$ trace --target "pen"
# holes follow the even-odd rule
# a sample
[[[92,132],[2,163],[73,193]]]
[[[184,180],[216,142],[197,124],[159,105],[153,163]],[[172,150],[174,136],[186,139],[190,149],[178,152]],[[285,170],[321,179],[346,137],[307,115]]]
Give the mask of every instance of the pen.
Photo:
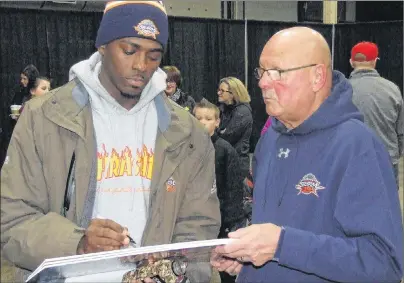
[[[128,239],[129,237],[129,242],[136,247],[138,245],[136,243],[131,236],[127,235]]]

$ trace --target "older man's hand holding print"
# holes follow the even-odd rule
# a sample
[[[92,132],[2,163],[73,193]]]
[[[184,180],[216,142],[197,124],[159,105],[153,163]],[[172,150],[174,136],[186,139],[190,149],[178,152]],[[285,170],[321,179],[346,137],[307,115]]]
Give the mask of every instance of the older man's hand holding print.
[[[281,227],[270,223],[265,224],[259,224],[240,229],[229,234],[229,237],[235,240],[227,245],[217,247],[212,254],[211,262],[212,266],[216,268],[220,271],[225,271],[232,275],[237,274],[241,271],[242,263],[250,262],[256,266],[261,266],[274,258],[278,245],[282,229]]]

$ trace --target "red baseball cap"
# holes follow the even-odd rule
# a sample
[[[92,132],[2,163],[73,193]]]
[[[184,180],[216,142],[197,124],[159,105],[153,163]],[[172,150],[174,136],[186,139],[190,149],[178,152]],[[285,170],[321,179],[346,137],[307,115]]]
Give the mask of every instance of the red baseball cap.
[[[377,59],[378,57],[378,47],[375,43],[369,42],[360,42],[353,47],[351,51],[351,60],[353,61],[357,61],[361,62],[366,61],[372,61]],[[355,56],[359,53],[365,56],[365,58],[361,59],[355,59]]]

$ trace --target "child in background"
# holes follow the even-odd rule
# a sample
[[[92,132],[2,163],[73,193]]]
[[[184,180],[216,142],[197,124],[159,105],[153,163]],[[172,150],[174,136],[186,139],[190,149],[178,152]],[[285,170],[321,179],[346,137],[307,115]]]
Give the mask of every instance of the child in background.
[[[234,231],[239,228],[245,226],[245,217],[243,211],[243,177],[241,173],[238,156],[234,148],[226,141],[218,136],[215,131],[219,125],[220,121],[219,117],[220,113],[219,108],[205,99],[196,104],[193,112],[196,118],[204,125],[211,137],[215,150],[215,162],[216,182],[217,194],[220,202],[221,218],[222,222],[220,232],[218,238],[225,238],[229,232]]]
[[[50,81],[50,79],[46,77],[42,76],[38,76],[34,81],[28,83],[27,87],[28,87],[30,93],[30,97],[25,101],[20,109],[20,114],[21,114],[25,105],[25,103],[32,99],[43,95],[51,90]]]

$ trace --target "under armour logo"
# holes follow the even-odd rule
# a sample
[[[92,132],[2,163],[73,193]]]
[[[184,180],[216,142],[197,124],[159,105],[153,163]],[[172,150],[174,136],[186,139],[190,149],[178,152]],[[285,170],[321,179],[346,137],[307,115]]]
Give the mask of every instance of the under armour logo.
[[[285,150],[282,148],[279,149],[278,158],[282,158],[282,157],[286,159],[287,158],[288,158],[290,151],[290,149],[288,148]]]

